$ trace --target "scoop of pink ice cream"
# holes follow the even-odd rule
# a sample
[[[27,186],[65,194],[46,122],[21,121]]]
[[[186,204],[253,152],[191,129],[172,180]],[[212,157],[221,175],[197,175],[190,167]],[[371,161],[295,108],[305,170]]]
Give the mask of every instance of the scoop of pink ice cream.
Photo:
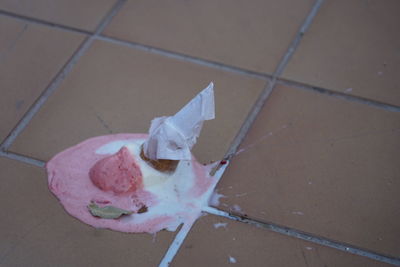
[[[117,194],[128,192],[132,192],[137,190],[143,188],[143,180],[141,171],[134,158],[126,147],[122,147],[117,153],[100,160],[90,169],[89,176],[94,185],[95,185],[100,189],[104,191],[111,191]]]

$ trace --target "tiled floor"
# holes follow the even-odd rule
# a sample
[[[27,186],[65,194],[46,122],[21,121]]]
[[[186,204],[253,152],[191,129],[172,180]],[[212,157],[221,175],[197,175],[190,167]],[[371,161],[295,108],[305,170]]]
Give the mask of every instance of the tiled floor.
[[[398,0],[254,1],[138,1],[106,0],[96,1],[46,0],[24,1],[0,1],[0,111],[0,207],[4,214],[0,220],[0,266],[155,266],[170,262],[174,266],[400,266],[400,170],[398,156],[400,148],[400,61],[398,32],[400,4]],[[175,233],[163,231],[154,236],[143,234],[126,234],[92,228],[67,215],[48,190],[43,165],[52,155],[89,137],[119,132],[146,132],[152,117],[172,114],[210,81],[215,81],[217,119],[206,123],[194,153],[202,162],[217,161],[228,155],[231,160],[216,189],[220,199],[192,227],[185,238],[179,239],[185,231]],[[240,143],[234,154],[225,154]],[[92,35],[100,25],[105,31]]]

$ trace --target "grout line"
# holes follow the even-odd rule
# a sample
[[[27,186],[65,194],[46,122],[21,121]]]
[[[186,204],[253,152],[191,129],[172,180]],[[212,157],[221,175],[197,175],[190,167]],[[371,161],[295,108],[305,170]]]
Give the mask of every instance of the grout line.
[[[2,10],[0,10],[0,15],[22,21],[27,23],[31,23],[39,25],[44,26],[50,27],[65,31],[84,34],[88,35],[92,33],[90,31],[77,28],[56,23],[51,22],[36,18],[26,16],[13,13],[8,11]]]
[[[96,39],[136,49],[160,55],[167,57],[208,67],[230,72],[238,74],[245,75],[265,80],[272,76],[267,74],[228,65],[221,63],[192,56],[179,53],[138,43],[130,41],[126,41],[102,35],[98,35],[100,36],[96,36]]]
[[[238,132],[225,155],[224,158],[229,160],[236,152],[239,146],[247,134],[250,128],[253,124],[256,118],[263,107],[265,103],[271,94],[277,82],[277,77],[281,74],[288,63],[299,44],[302,38],[310,26],[319,9],[324,1],[325,0],[316,0],[310,12],[301,26],[295,38],[291,43],[287,51],[278,65],[272,77],[258,98]]]
[[[205,66],[235,73],[263,79],[269,81],[259,97],[231,145],[226,155],[229,157],[235,152],[247,133],[277,83],[286,83],[303,89],[316,91],[325,94],[393,111],[400,112],[400,107],[394,106],[356,97],[334,92],[321,88],[310,86],[306,86],[296,83],[277,79],[281,74],[288,63],[324,0],[317,0],[313,7],[274,73],[272,76],[267,74],[252,71],[207,60],[144,45],[132,42],[124,41],[100,35],[101,33],[125,2],[125,0],[119,0],[106,17],[105,17],[97,28],[94,34],[88,37],[73,55],[70,60],[58,74],[31,108],[24,116],[12,132],[1,145],[0,149],[8,149],[15,139],[22,131],[48,98],[58,87],[63,80],[70,72],[79,59],[90,46],[94,40],[101,40],[138,49],[172,58]],[[400,266],[400,259],[393,258],[371,252],[323,238],[304,233],[300,231],[270,223],[264,223],[233,215],[223,211],[208,207],[203,211],[216,215],[258,226],[264,228],[283,234],[337,249],[395,265]],[[5,11],[0,11],[0,15],[6,16],[28,22],[56,28],[67,31],[85,34],[91,34],[91,32],[72,27],[15,14]],[[189,232],[194,222],[183,226],[176,236],[159,266],[168,266],[179,249],[185,238]],[[0,151],[0,155],[8,158],[17,160],[40,167],[44,166],[45,162],[21,155],[8,152]]]
[[[242,142],[253,124],[256,118],[260,112],[272,92],[276,82],[273,79],[269,80],[253,106],[250,111],[245,120],[234,139],[230,145],[229,148],[224,157],[224,159],[229,160],[234,156],[239,146]]]
[[[350,245],[343,243],[338,242],[327,238],[321,237],[311,234],[306,233],[295,229],[283,226],[269,222],[262,222],[238,215],[236,215],[211,207],[206,207],[203,211],[214,215],[241,222],[256,226],[257,227],[267,229],[278,233],[296,238],[307,241],[315,243],[320,245],[329,247],[360,256],[366,257],[374,260],[398,266],[400,266],[400,258],[396,258],[384,255],[374,252],[363,249]]]
[[[113,18],[119,11],[125,3],[128,0],[118,0],[107,14],[106,14],[97,27],[94,33],[94,35],[90,36],[94,39],[101,34],[101,33],[105,28],[111,21]]]
[[[287,51],[280,62],[274,74],[274,78],[280,76],[294,53],[299,45],[304,35],[309,28],[313,20],[324,1],[325,0],[316,0],[310,12],[303,23],[296,35],[294,39],[289,46],[288,50]]]
[[[107,25],[119,10],[125,2],[127,0],[119,0],[102,20],[99,25],[98,25],[94,34],[86,38],[70,59],[58,73],[49,85],[31,107],[24,115],[20,121],[17,125],[11,132],[0,146],[0,150],[8,150],[12,144],[19,135],[25,128],[31,120],[40,109],[47,100],[59,86],[65,78],[72,70],[80,58],[88,49],[95,39]]]
[[[169,247],[166,253],[161,261],[159,265],[159,267],[168,267],[177,253],[191,229],[195,221],[196,220],[193,220],[186,224],[184,224],[175,237],[175,238]]]
[[[262,79],[266,79],[271,77],[271,75],[255,71],[244,69],[205,59],[195,57],[154,47],[133,42],[121,40],[98,34],[100,35],[96,35],[95,39],[109,42],[153,53],[197,64],[226,71],[240,74],[258,78]],[[2,10],[0,10],[0,15],[6,16],[26,22],[38,24],[44,26],[52,27],[67,31],[90,35],[93,34],[89,31],[76,28],[56,23],[54,23],[35,18],[25,16]]]
[[[219,69],[230,72],[272,81],[278,80],[278,83],[287,84],[305,89],[312,90],[332,96],[346,99],[355,102],[357,102],[385,109],[391,111],[400,112],[400,107],[395,105],[388,104],[356,96],[348,95],[343,93],[330,91],[330,90],[310,85],[305,85],[299,82],[286,80],[282,78],[278,78],[282,73],[288,62],[295,51],[305,33],[309,27],[312,21],[322,4],[324,0],[317,0],[305,21],[300,28],[298,33],[277,68],[273,75],[253,71],[208,60],[157,48],[150,46],[128,41],[121,40],[111,37],[96,34],[95,39],[113,43],[161,55],[168,57],[190,62],[208,67]],[[47,21],[35,18],[17,14],[4,10],[0,10],[0,15],[13,18],[19,20],[29,23],[33,23],[45,26],[56,28],[62,30],[89,35],[93,34],[90,31]],[[266,91],[270,91],[271,89],[266,89]]]
[[[169,266],[169,265],[172,261],[179,250],[190,230],[195,222],[196,222],[197,218],[194,218],[193,220],[183,225],[183,226],[179,232],[176,236],[174,240],[171,244],[167,252],[161,262],[159,266],[160,267],[164,267]],[[229,163],[228,163],[214,173],[214,178],[216,182],[214,184],[212,190],[209,191],[209,195],[208,200],[210,196],[214,190],[217,183],[221,177]]]
[[[25,156],[9,152],[0,151],[0,156],[19,161],[36,166],[43,168],[45,166],[45,162],[40,160],[35,159]]]
[[[398,106],[380,102],[375,100],[368,99],[358,96],[349,95],[344,93],[334,91],[315,86],[303,84],[299,82],[286,80],[281,78],[278,83],[289,86],[294,87],[301,89],[315,92],[346,100],[349,101],[359,103],[378,108],[394,112],[400,112],[400,107]]]

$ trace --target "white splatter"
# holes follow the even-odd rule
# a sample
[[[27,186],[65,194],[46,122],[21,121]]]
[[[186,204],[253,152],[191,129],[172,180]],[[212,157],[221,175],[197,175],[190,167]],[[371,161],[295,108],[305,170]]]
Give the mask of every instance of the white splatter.
[[[313,250],[315,248],[307,246],[305,248],[308,250]]]
[[[305,214],[303,212],[299,211],[293,211],[292,214],[303,216]]]
[[[291,126],[290,122],[289,124],[285,124],[280,127],[280,128],[275,131],[271,131],[263,135],[253,143],[237,151],[234,155],[236,156],[251,149],[252,148],[262,143],[266,139],[271,136],[274,135],[274,132],[277,133],[281,132],[280,131],[285,129]]]
[[[242,148],[238,150],[235,154],[235,155],[239,155],[240,153],[245,152],[245,149]]]
[[[235,258],[229,255],[229,262],[232,263],[236,263],[237,261]]]
[[[209,204],[212,206],[219,206],[220,204],[220,199],[222,198],[226,198],[226,196],[215,191],[212,195],[209,201]]]
[[[236,204],[232,206],[232,210],[236,212],[242,212],[242,210],[240,206]]]
[[[379,71],[376,73],[380,76],[383,75],[383,71]]]
[[[226,227],[228,223],[223,223],[219,222],[221,223],[216,223],[214,224],[214,228],[217,229],[221,227],[227,228]]]
[[[239,197],[245,196],[248,194],[246,193],[239,193],[241,194],[237,194],[234,196]]]
[[[352,92],[353,88],[348,88],[343,91],[346,93]]]
[[[156,232],[152,234],[152,243],[155,243],[156,241],[157,235],[156,237],[157,233],[158,232]]]

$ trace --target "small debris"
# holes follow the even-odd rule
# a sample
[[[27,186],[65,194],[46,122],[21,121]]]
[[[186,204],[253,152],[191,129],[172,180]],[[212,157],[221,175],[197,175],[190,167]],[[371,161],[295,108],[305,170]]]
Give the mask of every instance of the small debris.
[[[139,214],[144,213],[148,211],[148,207],[145,205],[144,205],[136,212]]]
[[[90,212],[93,216],[98,217],[105,219],[116,219],[124,215],[129,215],[133,213],[132,211],[129,211],[112,206],[99,207],[99,206],[94,203],[91,203],[87,206]]]
[[[219,206],[220,204],[220,200],[221,198],[225,198],[227,197],[222,194],[217,193],[219,192],[214,192],[211,197],[209,201],[209,204],[213,206]]]
[[[232,210],[236,212],[241,213],[242,211],[241,207],[239,205],[235,204],[234,206],[233,204]]]
[[[227,228],[226,227],[228,223],[215,223],[214,226],[215,229],[217,229],[221,227]]]
[[[232,263],[236,263],[237,261],[234,257],[230,256],[229,257],[229,262]]]

